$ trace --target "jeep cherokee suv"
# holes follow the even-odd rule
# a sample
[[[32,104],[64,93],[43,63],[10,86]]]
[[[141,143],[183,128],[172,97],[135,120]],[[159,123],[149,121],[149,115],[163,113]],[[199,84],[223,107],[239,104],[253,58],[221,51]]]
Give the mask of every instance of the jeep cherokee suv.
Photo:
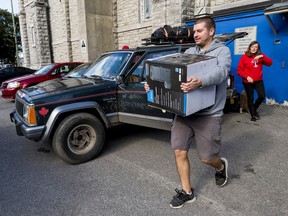
[[[97,156],[104,145],[106,129],[122,123],[125,123],[162,129],[169,130],[173,117],[172,113],[167,112],[147,106],[147,97],[144,87],[146,76],[145,60],[148,59],[184,51],[190,45],[167,45],[142,47],[134,49],[123,50],[108,52],[101,55],[87,70],[84,76],[76,78],[63,78],[60,80],[52,80],[24,89],[18,90],[15,102],[16,110],[10,114],[11,121],[15,123],[17,134],[32,140],[44,142],[51,138],[52,141],[52,147],[59,157],[65,161],[72,164],[79,164],[90,160]]]
[[[182,45],[169,46],[153,47],[145,47],[133,50],[122,50],[105,53],[98,58],[87,70],[83,77],[75,78],[65,78],[43,82],[31,87],[19,90],[16,95],[15,103],[16,111],[10,114],[12,121],[15,122],[17,134],[22,135],[29,139],[37,141],[46,141],[50,138],[55,152],[65,161],[72,164],[82,163],[95,157],[101,150],[105,140],[105,130],[120,123],[128,123],[156,128],[169,129],[169,125],[172,120],[172,114],[168,113],[162,113],[161,110],[151,108],[147,106],[146,93],[143,86],[146,78],[145,67],[144,63],[146,59],[179,52],[183,49]]]

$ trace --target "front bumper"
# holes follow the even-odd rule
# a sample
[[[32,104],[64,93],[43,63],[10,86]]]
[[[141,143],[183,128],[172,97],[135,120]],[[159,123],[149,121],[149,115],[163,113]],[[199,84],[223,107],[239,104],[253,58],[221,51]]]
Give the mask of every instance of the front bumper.
[[[2,88],[1,91],[1,97],[7,99],[15,99],[16,93],[19,88],[12,89]]]
[[[42,135],[43,134],[45,130],[45,126],[28,126],[20,119],[15,110],[11,112],[10,115],[11,123],[12,121],[15,125],[17,135],[21,136],[25,136],[27,139],[34,140],[36,141],[41,139]]]

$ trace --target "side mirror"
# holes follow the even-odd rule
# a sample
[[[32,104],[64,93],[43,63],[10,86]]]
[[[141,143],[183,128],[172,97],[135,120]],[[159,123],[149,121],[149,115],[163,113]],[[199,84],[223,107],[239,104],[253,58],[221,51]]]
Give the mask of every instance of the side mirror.
[[[119,84],[123,84],[124,82],[123,77],[119,75],[116,77],[116,83]]]

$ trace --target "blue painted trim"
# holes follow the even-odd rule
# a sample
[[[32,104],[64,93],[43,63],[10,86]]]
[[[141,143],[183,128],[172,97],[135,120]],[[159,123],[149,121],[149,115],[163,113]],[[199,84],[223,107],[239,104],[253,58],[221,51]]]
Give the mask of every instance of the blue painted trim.
[[[224,21],[238,19],[247,18],[255,16],[260,16],[264,15],[264,10],[260,10],[256,11],[250,12],[235,14],[222,17],[218,17],[214,18],[215,23],[216,22],[220,21]],[[187,26],[193,26],[194,22],[193,21],[189,21],[184,24]]]
[[[255,11],[246,13],[231,15],[223,17],[219,17],[215,18],[214,19],[215,22],[222,21],[232,20],[237,19],[247,18],[251,17],[260,16],[264,15],[264,10],[259,10],[261,11]]]

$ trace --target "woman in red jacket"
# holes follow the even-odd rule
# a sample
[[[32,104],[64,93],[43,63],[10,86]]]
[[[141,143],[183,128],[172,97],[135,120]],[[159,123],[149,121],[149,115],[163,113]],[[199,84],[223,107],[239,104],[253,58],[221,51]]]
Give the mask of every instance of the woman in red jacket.
[[[264,65],[268,66],[272,65],[272,59],[268,57],[263,53],[261,53],[260,44],[256,41],[252,41],[248,47],[246,52],[241,58],[239,62],[237,70],[237,74],[243,79],[243,85],[247,94],[248,106],[251,116],[251,121],[255,121],[261,118],[260,117],[257,110],[265,98],[265,92],[264,83],[262,77],[263,73],[262,70],[262,66]],[[254,104],[254,90],[256,90],[258,97]]]

